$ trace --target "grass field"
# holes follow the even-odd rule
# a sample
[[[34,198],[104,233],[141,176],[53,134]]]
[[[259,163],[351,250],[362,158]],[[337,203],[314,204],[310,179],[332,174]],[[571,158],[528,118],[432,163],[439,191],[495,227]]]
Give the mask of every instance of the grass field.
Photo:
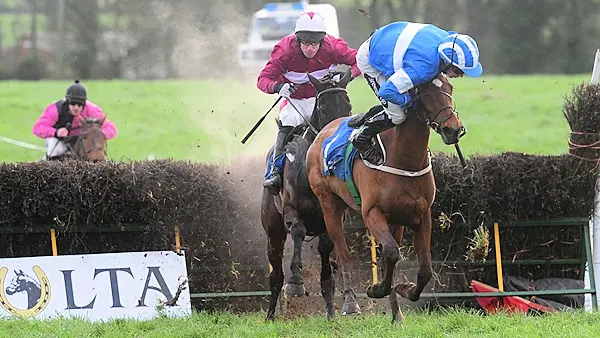
[[[225,80],[183,81],[85,81],[91,101],[98,103],[117,126],[119,133],[108,145],[109,158],[123,161],[144,159],[151,155],[155,158],[173,158],[204,162],[226,161],[237,155],[263,155],[274,140],[276,128],[274,122],[277,112],[277,107],[245,145],[240,142],[246,133],[277,97],[265,94],[256,89],[254,79],[243,81]],[[562,114],[564,96],[569,93],[574,85],[588,80],[588,75],[575,76],[509,76],[454,79],[455,99],[461,118],[468,128],[468,133],[461,141],[461,147],[466,156],[476,153],[485,154],[513,151],[535,154],[565,154],[570,130]],[[32,126],[46,105],[60,99],[70,82],[41,81],[35,82],[3,81],[0,85],[0,136],[43,146],[43,141],[30,133]],[[377,102],[361,77],[348,85],[355,113],[363,112]],[[43,153],[0,142],[0,159],[5,162],[36,161],[42,157]],[[432,134],[431,145],[433,151],[453,152],[454,148],[443,145],[438,135]]]
[[[213,314],[199,313],[190,317],[174,319],[162,318],[147,322],[117,320],[107,323],[90,323],[77,320],[60,320],[42,321],[10,320],[0,321],[0,337],[162,337],[318,337],[487,337],[596,337],[600,329],[600,315],[596,313],[563,313],[556,315],[546,315],[539,317],[520,315],[500,314],[489,316],[466,310],[450,310],[446,313],[436,314],[405,312],[406,320],[403,325],[392,325],[388,315],[364,315],[357,317],[337,317],[334,321],[329,321],[323,317],[300,318],[292,320],[279,318],[273,323],[265,322],[263,314],[237,315],[227,313]]]

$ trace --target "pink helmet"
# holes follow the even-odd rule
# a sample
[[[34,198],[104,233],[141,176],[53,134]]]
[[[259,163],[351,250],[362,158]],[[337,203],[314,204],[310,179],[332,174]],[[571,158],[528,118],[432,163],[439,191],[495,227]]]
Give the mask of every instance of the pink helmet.
[[[297,38],[302,41],[313,42],[319,42],[323,40],[326,34],[326,24],[324,18],[320,14],[312,12],[306,12],[301,15],[296,21],[295,32]]]

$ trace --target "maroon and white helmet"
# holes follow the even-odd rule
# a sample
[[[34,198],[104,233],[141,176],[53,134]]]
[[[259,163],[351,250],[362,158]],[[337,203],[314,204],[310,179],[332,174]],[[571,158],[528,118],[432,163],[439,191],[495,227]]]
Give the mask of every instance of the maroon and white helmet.
[[[326,35],[326,24],[324,18],[320,14],[313,12],[306,12],[301,15],[296,21],[295,32],[296,37],[301,41],[313,43],[321,42]]]

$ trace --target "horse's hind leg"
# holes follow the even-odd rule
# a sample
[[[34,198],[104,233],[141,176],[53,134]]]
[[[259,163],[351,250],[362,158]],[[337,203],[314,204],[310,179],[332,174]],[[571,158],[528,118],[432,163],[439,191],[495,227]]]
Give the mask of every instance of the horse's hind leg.
[[[293,257],[291,263],[291,270],[292,274],[285,288],[286,295],[292,297],[299,297],[305,295],[305,289],[302,277],[302,247],[306,234],[306,229],[304,223],[299,219],[297,211],[294,209],[288,207],[284,209],[284,217],[285,225],[290,231],[294,244]]]
[[[431,278],[432,274],[431,251],[430,252],[431,240],[431,212],[430,210],[422,216],[420,226],[415,228],[413,232],[413,245],[418,258],[419,266],[417,280],[417,284],[411,283],[403,283],[395,286],[395,291],[403,297],[415,301],[419,300],[422,291]]]
[[[284,278],[282,260],[285,241],[287,235],[284,231],[283,234],[279,233],[272,233],[268,234],[269,239],[268,242],[268,257],[272,270],[270,273],[269,281],[271,294],[269,302],[269,307],[267,315],[267,319],[272,320],[274,317],[276,307],[279,296],[283,286]]]
[[[320,235],[319,238],[318,251],[321,257],[321,274],[320,278],[321,288],[321,293],[324,299],[325,300],[328,318],[333,318],[335,313],[333,298],[335,291],[335,282],[332,273],[332,267],[330,261],[330,255],[334,248],[333,242],[329,235],[325,233]]]
[[[343,297],[344,301],[341,311],[342,315],[351,314],[356,314],[360,313],[360,308],[356,300],[356,296],[352,286],[351,273],[353,269],[352,264],[351,256],[346,242],[343,224],[344,214],[347,208],[344,202],[338,196],[326,191],[319,194],[319,199],[323,214],[327,227],[327,231],[333,242],[336,253],[338,267],[341,273],[343,285]]]
[[[384,278],[380,283],[369,286],[367,293],[368,297],[375,298],[382,298],[392,293],[392,283],[395,266],[399,256],[398,246],[390,232],[387,220],[379,208],[373,207],[366,212],[363,216],[365,224],[370,232],[383,247],[382,258],[383,263],[382,274]]]
[[[263,195],[261,210],[261,222],[265,231],[268,240],[267,247],[267,253],[269,262],[271,266],[271,271],[269,277],[269,284],[271,293],[269,301],[269,308],[267,314],[267,320],[273,320],[278,299],[282,289],[284,280],[283,266],[282,263],[284,247],[287,235],[281,215],[277,210],[273,201],[272,195],[265,191]]]

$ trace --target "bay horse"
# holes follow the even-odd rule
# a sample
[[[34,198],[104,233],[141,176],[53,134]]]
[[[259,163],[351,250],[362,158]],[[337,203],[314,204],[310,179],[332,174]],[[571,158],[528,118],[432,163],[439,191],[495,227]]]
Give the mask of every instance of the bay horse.
[[[106,138],[102,130],[102,126],[106,118],[101,119],[91,118],[81,118],[81,126],[73,128],[67,127],[69,131],[77,129],[82,129],[79,135],[58,138],[67,145],[67,152],[63,155],[47,158],[50,160],[57,160],[72,159],[96,162],[105,160],[107,143]]]
[[[351,273],[353,264],[344,236],[343,217],[348,208],[360,211],[367,229],[382,246],[382,282],[367,287],[367,295],[371,298],[382,298],[389,295],[393,321],[402,321],[404,317],[399,309],[396,293],[413,301],[418,300],[422,291],[432,276],[430,247],[431,227],[431,207],[435,197],[435,183],[430,160],[428,145],[431,128],[438,132],[445,144],[455,144],[467,132],[454,110],[452,95],[453,87],[442,73],[432,80],[414,89],[416,106],[409,111],[407,118],[403,123],[381,133],[376,137],[382,147],[385,163],[378,167],[357,157],[347,161],[352,169],[351,175],[345,175],[346,181],[336,176],[324,174],[324,141],[333,136],[344,122],[366,120],[365,114],[374,115],[384,109],[380,106],[375,106],[368,112],[351,118],[340,118],[323,128],[309,148],[307,155],[307,165],[310,186],[319,200],[326,224],[327,231],[334,243],[338,266],[342,275],[344,293],[352,293]],[[395,267],[399,257],[399,244],[402,239],[405,225],[413,230],[413,243],[419,264],[417,283],[399,284],[393,287]],[[348,183],[349,178],[354,185],[356,191],[351,195]],[[347,142],[346,152],[353,145]]]
[[[102,130],[102,126],[105,120],[105,119],[86,118],[82,120],[81,132],[74,147],[75,154],[78,159],[96,162],[105,160],[106,152],[106,138]]]
[[[306,236],[319,236],[318,251],[321,258],[321,272],[320,279],[322,295],[326,303],[327,314],[330,319],[334,314],[333,298],[335,287],[330,255],[333,250],[333,243],[326,231],[326,227],[318,200],[310,188],[308,181],[306,167],[306,151],[320,130],[330,122],[340,117],[351,116],[351,103],[345,87],[351,80],[351,69],[347,70],[339,81],[331,80],[331,74],[319,80],[308,74],[309,81],[315,88],[317,92],[314,108],[309,120],[310,124],[304,123],[292,129],[286,139],[287,143],[282,182],[282,189],[278,195],[273,195],[263,188],[261,211],[261,222],[268,238],[267,249],[268,258],[272,269],[270,273],[270,297],[267,320],[273,320],[278,299],[284,283],[284,274],[282,265],[284,246],[289,233],[294,243],[293,256],[290,267],[292,274],[287,283],[285,290],[287,296],[298,297],[306,295],[302,275],[302,244]],[[267,156],[267,165],[271,157],[274,148],[272,147]]]

